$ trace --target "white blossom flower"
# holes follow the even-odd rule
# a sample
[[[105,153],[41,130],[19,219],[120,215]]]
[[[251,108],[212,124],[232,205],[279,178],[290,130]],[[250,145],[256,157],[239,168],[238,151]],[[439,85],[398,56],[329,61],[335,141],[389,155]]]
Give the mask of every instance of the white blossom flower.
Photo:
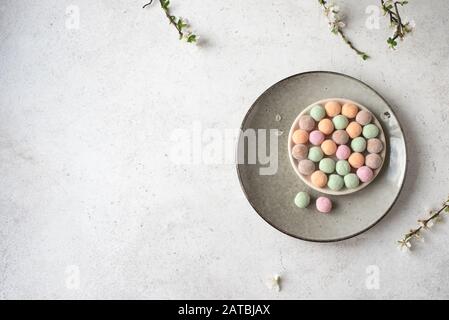
[[[343,28],[347,25],[342,21],[338,21],[337,25],[338,25],[339,28]]]
[[[329,10],[335,13],[338,13],[340,11],[340,7],[338,5],[334,4],[331,3],[328,7]]]
[[[407,23],[410,29],[414,29],[416,26],[416,24],[414,20],[409,20],[411,21],[407,21]]]
[[[330,11],[327,13],[327,17],[330,23],[334,23],[336,22],[338,18],[337,14],[332,11]]]
[[[403,252],[408,252],[411,248],[411,244],[409,240],[406,240],[404,239],[399,241],[399,245],[398,248]]]
[[[421,227],[425,229],[428,229],[432,227],[433,223],[433,221],[431,224],[431,221],[427,221],[426,219],[419,219],[418,222]]]
[[[330,29],[333,33],[337,33],[339,29],[343,29],[346,25],[343,21],[341,17],[339,16],[339,12],[340,8],[337,6],[332,4],[325,8],[325,16],[326,16],[328,20],[328,24]]]
[[[416,233],[414,236],[415,239],[421,242],[424,242],[424,237],[419,234],[421,233]]]
[[[266,283],[267,287],[271,290],[275,290],[278,292],[279,292],[281,288],[280,285],[281,278],[280,275],[276,274],[274,275],[268,279]]]

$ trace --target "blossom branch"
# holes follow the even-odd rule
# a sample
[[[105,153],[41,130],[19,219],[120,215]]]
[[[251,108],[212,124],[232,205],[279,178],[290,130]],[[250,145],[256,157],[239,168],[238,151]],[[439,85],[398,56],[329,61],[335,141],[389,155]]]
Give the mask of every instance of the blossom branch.
[[[351,41],[347,38],[346,34],[341,30],[346,26],[339,15],[339,7],[332,4],[328,5],[326,0],[317,0],[323,8],[325,14],[328,20],[328,23],[332,33],[339,35],[348,46],[354,51],[364,60],[368,59],[370,57],[366,53],[362,51],[355,47]]]
[[[401,249],[407,249],[411,248],[411,239],[422,239],[421,233],[423,229],[428,229],[436,222],[440,220],[443,212],[449,212],[449,197],[442,205],[442,206],[439,210],[430,212],[430,216],[426,219],[418,219],[419,227],[415,229],[411,229],[409,232],[404,235],[402,239],[398,241],[399,245]]]
[[[394,1],[392,0],[380,0],[382,9],[383,9],[384,15],[388,15],[390,21],[390,25],[395,28],[394,34],[386,40],[390,48],[395,49],[397,46],[397,39],[403,40],[407,34],[411,33],[413,29],[412,23],[408,22],[404,22],[400,14],[399,10],[399,6],[404,6],[409,2],[405,0]]]
[[[189,29],[189,25],[186,19],[184,19],[181,17],[177,17],[171,14],[170,7],[170,0],[159,0],[160,5],[169,21],[170,24],[174,26],[177,31],[179,35],[179,40],[184,40],[189,43],[196,43],[199,37],[195,34]],[[152,0],[143,6],[143,10],[144,9],[152,4],[154,0]]]

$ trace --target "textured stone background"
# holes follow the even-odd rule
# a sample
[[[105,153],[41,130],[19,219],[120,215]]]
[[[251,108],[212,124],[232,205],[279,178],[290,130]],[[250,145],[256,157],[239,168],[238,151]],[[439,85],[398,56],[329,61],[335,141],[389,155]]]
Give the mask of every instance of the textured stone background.
[[[428,209],[438,205],[448,195],[449,156],[449,47],[448,1],[411,1],[404,14],[416,22],[416,32],[393,53],[386,47],[387,21],[381,17],[381,29],[367,29],[365,8],[379,1],[338,1],[347,15],[349,37],[374,57],[364,63],[327,30],[316,1],[279,0],[215,1],[172,1],[174,13],[188,17],[205,42],[199,49],[180,42],[157,5],[142,11],[143,1],[48,1],[1,0],[0,9],[0,298],[398,298],[449,298],[448,224],[439,224],[411,254],[401,254],[394,243]],[[254,212],[242,194],[233,165],[175,165],[171,159],[170,134],[177,128],[191,128],[196,121],[206,128],[237,128],[251,103],[269,86],[288,75],[311,70],[330,70],[345,73],[365,81],[388,99],[404,126],[409,152],[409,169],[403,193],[391,213],[373,229],[353,239],[335,244],[312,244],[293,239],[274,230]],[[79,29],[67,28],[67,9],[71,4],[79,8]],[[283,276],[283,287],[280,293],[268,289],[264,282],[274,272]],[[380,280],[377,291],[366,288],[371,264],[378,267]]]

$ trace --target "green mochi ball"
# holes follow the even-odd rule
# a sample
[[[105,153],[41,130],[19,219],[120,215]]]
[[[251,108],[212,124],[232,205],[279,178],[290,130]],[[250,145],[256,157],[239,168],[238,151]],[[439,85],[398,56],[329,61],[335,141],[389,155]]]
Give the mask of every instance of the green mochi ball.
[[[329,158],[323,158],[319,163],[319,169],[325,173],[329,174],[334,172],[335,170],[335,162],[333,159]]]
[[[319,162],[323,157],[323,153],[320,147],[314,146],[316,147],[312,147],[309,149],[308,158],[308,159],[314,162]]]
[[[379,133],[379,129],[376,125],[372,124],[369,124],[363,127],[363,133],[362,131],[363,136],[367,139],[369,139],[377,137]]]
[[[319,121],[325,117],[326,113],[324,107],[320,105],[317,105],[313,106],[310,112],[310,116],[316,121]]]
[[[294,202],[297,207],[302,208],[306,208],[310,203],[310,197],[308,193],[304,192],[299,192],[295,197]]]
[[[338,160],[336,164],[336,171],[339,175],[344,176],[350,173],[351,169],[349,162],[346,160]]]
[[[365,151],[367,143],[365,139],[362,137],[356,137],[358,138],[354,138],[351,142],[351,147],[353,151],[357,152],[361,152]]]
[[[332,174],[329,176],[328,183],[328,187],[332,190],[337,191],[343,188],[344,184],[344,179],[340,176],[336,174]]]
[[[344,129],[348,126],[349,121],[348,120],[345,116],[341,115],[337,115],[332,119],[335,129],[339,130]]]
[[[351,173],[344,176],[344,180],[345,186],[349,189],[353,189],[359,186],[360,181],[357,175],[353,173]]]

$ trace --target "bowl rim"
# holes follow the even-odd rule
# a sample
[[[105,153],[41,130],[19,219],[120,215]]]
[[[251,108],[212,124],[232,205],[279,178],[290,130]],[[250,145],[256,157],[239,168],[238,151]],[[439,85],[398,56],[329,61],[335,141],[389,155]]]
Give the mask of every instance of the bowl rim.
[[[294,120],[291,126],[288,137],[288,155],[292,166],[295,172],[306,185],[314,190],[324,194],[339,196],[352,194],[365,188],[374,181],[382,169],[387,155],[386,152],[388,148],[386,136],[382,126],[373,112],[365,106],[355,101],[345,98],[325,98],[327,99],[322,99],[311,104],[302,110]],[[295,145],[292,140],[292,135],[297,128],[297,124],[300,117],[306,114],[308,115],[311,109],[316,105],[322,105],[330,101],[336,101],[341,104],[346,103],[351,103],[356,105],[360,109],[370,112],[373,117],[372,123],[373,123],[381,130],[377,137],[384,144],[384,148],[379,154],[382,158],[381,166],[373,171],[374,175],[370,181],[361,183],[357,188],[351,189],[332,190],[328,187],[320,188],[313,185],[306,176],[302,175],[299,171],[297,165],[298,160],[294,159],[291,152],[294,145]],[[309,148],[310,143],[307,144]]]
[[[247,192],[239,170],[239,163],[237,160],[239,156],[239,149],[238,145],[240,140],[240,135],[239,135],[235,149],[235,167],[240,186],[248,202],[256,213],[267,223],[272,227],[282,233],[294,238],[305,241],[319,243],[332,243],[347,240],[355,237],[369,230],[379,223],[390,211],[397,201],[404,187],[405,179],[407,175],[408,167],[408,157],[407,140],[399,120],[390,105],[383,96],[370,86],[357,78],[338,72],[321,70],[316,70],[297,73],[282,79],[271,85],[265,90],[258,97],[247,111],[240,126],[240,132],[242,132],[248,118],[262,96],[273,87],[283,82],[295,77],[311,74],[328,74],[340,76],[353,80],[362,85],[365,86],[379,97],[389,108],[391,113],[395,118],[397,122],[399,130],[404,140],[405,160],[405,166],[404,171],[397,195],[385,212],[375,221],[364,229],[349,235],[343,237],[328,239],[316,239],[298,236],[282,229],[272,223],[268,220],[259,212],[254,204],[249,197]]]

